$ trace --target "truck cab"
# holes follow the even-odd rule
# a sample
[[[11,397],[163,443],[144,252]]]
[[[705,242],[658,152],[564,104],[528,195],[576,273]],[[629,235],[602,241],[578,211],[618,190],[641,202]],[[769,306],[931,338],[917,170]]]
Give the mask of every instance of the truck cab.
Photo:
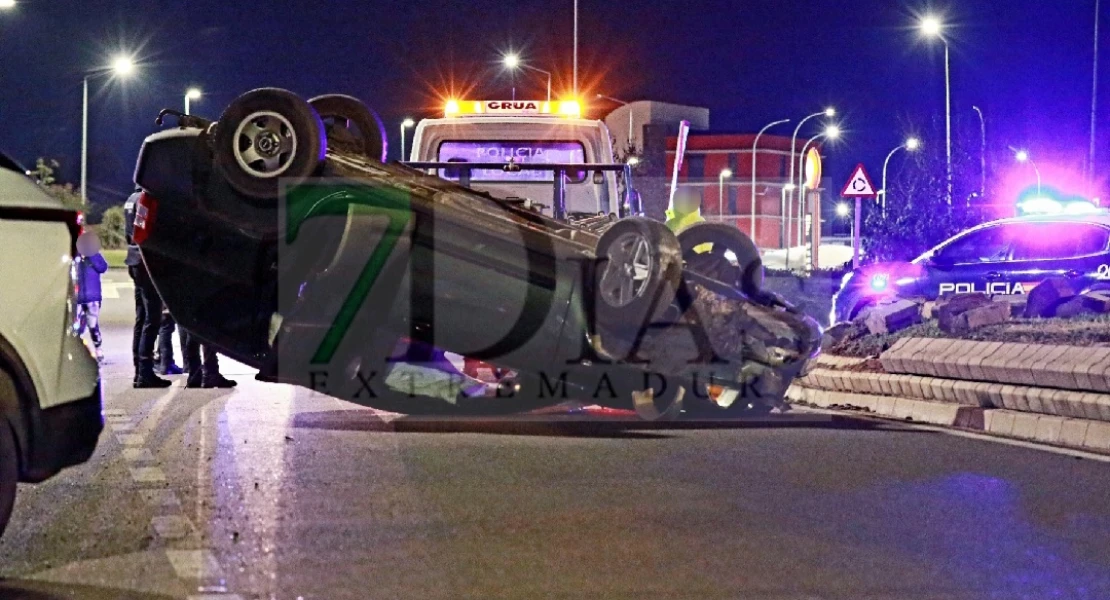
[[[416,125],[409,161],[415,163],[441,162],[527,164],[615,164],[610,132],[602,121],[582,118],[578,102],[452,100],[447,102],[443,118],[423,119]],[[470,170],[436,169],[438,175],[500,198],[523,199],[538,206],[544,215],[553,216],[551,193],[555,172],[550,170],[477,169]],[[565,188],[565,208],[568,215],[577,216],[617,213],[622,199],[618,171],[566,171]]]

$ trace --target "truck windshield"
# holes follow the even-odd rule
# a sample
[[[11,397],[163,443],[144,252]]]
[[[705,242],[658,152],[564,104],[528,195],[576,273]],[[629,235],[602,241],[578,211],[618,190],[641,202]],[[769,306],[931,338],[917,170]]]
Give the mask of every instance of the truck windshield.
[[[585,163],[585,151],[582,143],[575,141],[536,141],[514,140],[480,141],[443,141],[438,148],[438,162],[473,162],[477,163],[506,162],[512,159],[517,163],[533,163],[548,164]],[[478,169],[471,172],[471,181],[476,183],[503,182],[508,181],[530,183],[553,182],[553,171],[531,170],[508,172],[498,169]],[[584,180],[585,172],[568,173],[568,183],[578,183]],[[458,180],[458,173],[442,171],[439,176],[452,180]]]

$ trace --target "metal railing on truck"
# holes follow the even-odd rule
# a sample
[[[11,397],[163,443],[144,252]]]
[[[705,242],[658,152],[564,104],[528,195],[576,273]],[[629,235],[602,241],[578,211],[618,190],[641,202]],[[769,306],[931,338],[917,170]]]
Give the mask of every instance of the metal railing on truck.
[[[399,163],[407,167],[429,171],[445,170],[452,177],[457,177],[461,185],[471,188],[472,170],[500,170],[506,172],[533,171],[550,171],[554,173],[552,187],[552,216],[557,220],[565,221],[568,217],[566,206],[566,174],[571,173],[593,172],[596,179],[604,172],[618,172],[623,174],[623,197],[617,208],[618,217],[623,218],[629,216],[643,214],[641,199],[631,186],[631,166],[623,163],[597,164],[573,163],[530,163],[498,162],[481,163],[469,162],[426,162],[417,161]],[[604,212],[611,212],[611,207],[604,207]]]

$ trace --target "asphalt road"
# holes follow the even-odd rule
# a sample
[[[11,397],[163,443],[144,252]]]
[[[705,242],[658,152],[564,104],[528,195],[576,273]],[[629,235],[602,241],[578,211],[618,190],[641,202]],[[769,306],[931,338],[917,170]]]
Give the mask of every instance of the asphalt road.
[[[94,459],[44,484],[22,487],[12,524],[0,544],[0,599],[273,598],[277,599],[454,598],[649,598],[816,599],[1110,598],[1110,463],[923,430],[802,415],[735,428],[642,430],[617,424],[606,427],[557,422],[409,423],[303,390],[255,382],[242,365],[227,364],[224,371],[242,383],[237,390],[145,390],[130,390],[128,287],[121,299],[107,301],[106,430]]]

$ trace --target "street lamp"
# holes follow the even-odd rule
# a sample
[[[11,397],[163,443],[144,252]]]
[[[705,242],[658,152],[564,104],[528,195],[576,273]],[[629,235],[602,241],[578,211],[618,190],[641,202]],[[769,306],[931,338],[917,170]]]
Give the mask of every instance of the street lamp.
[[[977,113],[981,127],[981,145],[980,152],[981,174],[980,198],[984,199],[986,195],[986,136],[985,119],[982,110],[977,106],[972,106],[973,110]]]
[[[756,208],[756,189],[757,153],[758,141],[764,132],[777,125],[788,123],[791,119],[783,119],[768,124],[761,129],[754,138],[752,149],[752,163],[751,174],[750,231],[754,234],[755,230]]]
[[[787,251],[787,267],[789,264],[789,241],[787,237],[788,227],[788,223],[786,219],[787,213],[787,196],[794,191],[795,187],[793,183],[787,183],[780,189],[780,217],[782,221],[780,229],[780,234],[781,244]]]
[[[628,146],[632,147],[634,145],[633,128],[633,114],[630,108],[628,114]],[[616,98],[598,93],[595,98],[608,100],[623,106],[627,106],[630,103]]]
[[[799,199],[798,226],[798,239],[800,244],[804,237],[804,221],[805,199],[806,198],[804,176],[805,168],[805,157],[810,146],[818,140],[824,138],[830,140],[834,140],[838,139],[841,131],[838,125],[834,124],[827,124],[824,130],[811,138],[803,145],[799,161],[797,185]],[[788,212],[791,208],[788,204]]]
[[[916,137],[910,137],[902,144],[890,151],[883,163],[882,176],[882,186],[880,192],[882,197],[881,204],[881,209],[882,215],[885,219],[885,210],[887,195],[887,170],[889,162],[895,153],[903,149],[912,152],[920,148],[921,143]]]
[[[202,96],[202,91],[198,88],[193,87],[187,90],[184,96],[184,113],[187,115],[192,114],[190,113],[191,105],[191,101],[200,99]]]
[[[626,161],[629,166],[635,166],[639,164],[640,163],[640,159],[639,158],[635,156],[631,156]]]
[[[927,37],[939,39],[944,45],[945,83],[945,109],[946,127],[947,203],[951,205],[953,190],[952,150],[951,129],[951,96],[950,73],[949,46],[943,35],[943,24],[937,16],[927,16],[922,19],[920,24],[921,32]]]
[[[503,65],[510,70],[514,70],[518,68],[522,68],[547,75],[547,101],[551,102],[551,88],[552,74],[548,71],[531,66],[521,62],[518,54],[510,53],[503,56]]]
[[[111,63],[109,68],[95,71],[86,74],[83,79],[82,141],[81,164],[81,197],[83,202],[87,202],[87,169],[88,147],[88,85],[91,78],[104,75],[126,77],[133,73],[135,66],[131,58],[122,55],[116,57]]]
[[[1033,166],[1037,179],[1037,193],[1039,197],[1041,195],[1042,181],[1041,175],[1038,167],[1026,150],[1016,150],[1011,147],[1011,150],[1015,150],[1015,159],[1019,162],[1023,163],[1027,162]]]
[[[822,111],[807,116],[800,121],[796,127],[791,138],[790,155],[790,167],[788,173],[788,178],[792,178],[794,171],[794,162],[796,143],[798,135],[803,125],[811,119],[823,116],[830,118],[834,117],[836,113],[835,108],[829,107]]]
[[[0,0],[0,10],[5,10],[14,9],[16,6],[16,0]]]
[[[401,143],[400,146],[400,160],[405,162],[405,145],[406,129],[413,127],[415,123],[412,118],[405,118],[402,122],[400,126]]]
[[[730,169],[726,168],[719,173],[719,216],[723,218],[724,187],[723,180],[732,176],[732,172]],[[754,236],[754,227],[753,229],[753,238]]]

